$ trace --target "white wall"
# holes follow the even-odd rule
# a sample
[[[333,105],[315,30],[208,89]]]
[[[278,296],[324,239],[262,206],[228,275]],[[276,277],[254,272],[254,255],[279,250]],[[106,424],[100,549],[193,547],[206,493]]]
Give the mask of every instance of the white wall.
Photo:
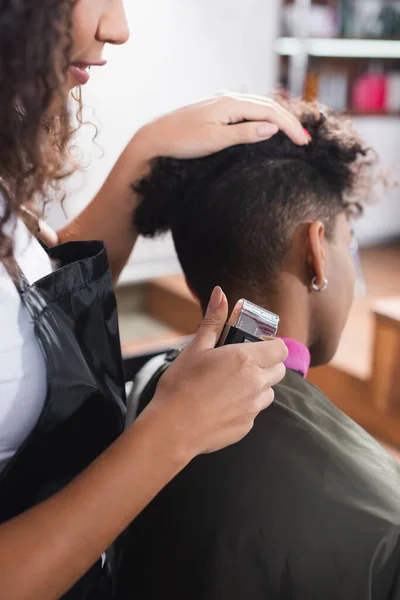
[[[355,229],[360,245],[370,245],[383,242],[400,236],[400,187],[380,193],[379,201],[375,204],[367,207],[363,217],[355,222]],[[355,125],[362,136],[380,155],[382,167],[389,173],[391,180],[400,179],[400,117],[358,117],[354,119]]]
[[[126,143],[140,125],[161,113],[225,89],[266,94],[273,89],[276,79],[276,63],[272,47],[277,32],[279,0],[141,0],[126,0],[126,8],[131,30],[131,40],[125,47],[109,48],[106,55],[110,63],[102,70],[93,70],[92,80],[84,90],[85,103],[95,108],[95,114],[102,127],[98,142],[104,150],[104,156],[100,158],[98,149],[91,142],[92,129],[88,128],[80,134],[79,142],[85,150],[85,163],[90,163],[85,174],[73,178],[69,185],[69,197],[65,204],[68,216],[73,216],[93,197]],[[176,268],[170,241],[160,242],[140,242],[131,262],[125,277],[141,277]],[[54,208],[52,218],[56,226],[64,218]],[[89,110],[86,117],[91,118],[93,114]]]

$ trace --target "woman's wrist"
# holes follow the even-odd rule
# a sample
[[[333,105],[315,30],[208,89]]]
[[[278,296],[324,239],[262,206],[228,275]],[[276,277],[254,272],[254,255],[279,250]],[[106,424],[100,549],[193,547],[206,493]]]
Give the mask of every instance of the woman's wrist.
[[[175,411],[171,410],[172,399],[160,399],[160,391],[157,391],[155,396],[152,401],[131,426],[133,436],[135,437],[140,432],[148,438],[148,444],[154,453],[164,457],[170,463],[172,468],[177,473],[185,467],[196,456],[197,452],[188,441],[189,436],[187,436],[180,426]]]

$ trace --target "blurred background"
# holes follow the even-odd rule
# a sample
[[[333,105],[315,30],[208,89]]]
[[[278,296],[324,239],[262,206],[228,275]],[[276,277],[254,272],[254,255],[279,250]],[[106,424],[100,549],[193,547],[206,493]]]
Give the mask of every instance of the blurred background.
[[[85,126],[79,134],[84,170],[69,180],[65,213],[55,206],[50,209],[49,219],[56,227],[75,215],[96,193],[120,153],[135,131],[147,121],[166,111],[224,90],[268,94],[280,87],[292,95],[321,100],[335,109],[350,115],[359,131],[377,151],[393,177],[400,176],[400,0],[153,0],[149,2],[125,2],[132,38],[125,47],[107,49],[108,67],[95,73],[84,92],[87,119],[98,126],[99,134],[94,145],[92,126]],[[370,207],[355,226],[360,252],[355,256],[358,267],[357,298],[337,355],[331,365],[313,371],[310,376],[339,406],[380,438],[393,446],[400,446],[400,187],[381,192],[381,202]],[[186,288],[170,237],[156,241],[140,241],[124,272],[117,292],[123,350],[133,369],[147,356],[195,331],[201,318],[199,309]]]

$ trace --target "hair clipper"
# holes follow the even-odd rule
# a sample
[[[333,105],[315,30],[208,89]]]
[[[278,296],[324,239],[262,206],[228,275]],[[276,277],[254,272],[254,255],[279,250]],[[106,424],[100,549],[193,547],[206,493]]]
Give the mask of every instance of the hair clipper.
[[[264,341],[275,337],[277,333],[279,322],[279,316],[246,300],[242,299],[236,305],[228,322],[225,326],[216,347],[232,344]]]

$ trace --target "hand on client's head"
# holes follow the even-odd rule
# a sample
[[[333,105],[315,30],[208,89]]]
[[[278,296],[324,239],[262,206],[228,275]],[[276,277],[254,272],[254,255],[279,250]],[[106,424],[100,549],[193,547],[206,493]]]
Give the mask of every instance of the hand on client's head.
[[[281,129],[295,144],[302,145],[310,144],[310,136],[304,129],[297,117],[272,98],[242,94],[224,93],[209,99],[177,110],[162,117],[143,127],[135,136],[140,142],[141,151],[151,157],[161,156],[182,159],[190,159],[209,155],[234,145],[252,143],[269,139]]]

